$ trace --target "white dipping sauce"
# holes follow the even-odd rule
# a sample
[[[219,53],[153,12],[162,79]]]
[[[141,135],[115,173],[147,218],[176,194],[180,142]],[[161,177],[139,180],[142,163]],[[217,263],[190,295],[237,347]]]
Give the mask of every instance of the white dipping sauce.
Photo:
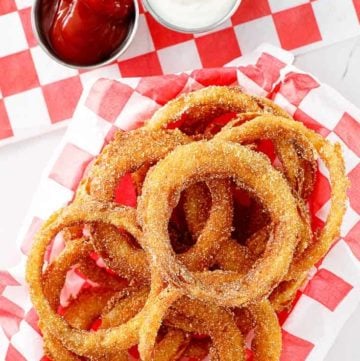
[[[188,29],[198,29],[205,28],[214,24],[215,24],[223,19],[231,12],[238,0],[147,0],[148,5],[150,6],[152,11],[156,13],[161,18],[171,25],[179,28]]]

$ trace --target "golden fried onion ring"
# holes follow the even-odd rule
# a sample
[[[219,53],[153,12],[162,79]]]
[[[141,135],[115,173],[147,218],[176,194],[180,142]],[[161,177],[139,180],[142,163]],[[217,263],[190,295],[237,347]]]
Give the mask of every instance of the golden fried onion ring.
[[[177,148],[153,168],[146,178],[138,209],[138,219],[143,228],[144,236],[144,246],[158,266],[168,282],[175,285],[194,297],[205,301],[214,302],[224,306],[241,306],[253,299],[259,299],[270,293],[288,270],[297,241],[300,223],[295,200],[289,187],[278,171],[274,170],[264,157],[244,147],[232,143],[220,141],[210,141],[193,143]],[[167,226],[171,211],[177,203],[180,194],[186,185],[212,178],[228,178],[232,177],[239,187],[244,187],[256,196],[268,209],[274,224],[274,237],[269,240],[263,256],[256,261],[253,268],[244,276],[232,275],[233,281],[212,285],[206,284],[206,272],[204,277],[191,274],[187,268],[177,260],[170,244]],[[269,192],[268,185],[269,181],[274,188],[282,189],[280,193]],[[176,172],[172,170],[176,164]],[[180,160],[186,159],[187,163]]]
[[[79,187],[73,204],[52,215],[38,233],[27,264],[27,278],[44,337],[44,347],[47,355],[57,361],[128,360],[128,349],[138,343],[142,361],[174,361],[184,355],[204,355],[209,351],[212,360],[229,361],[245,359],[244,337],[254,328],[254,338],[251,345],[255,361],[279,361],[281,350],[281,331],[275,312],[289,306],[299,288],[307,279],[309,270],[327,251],[337,236],[345,208],[347,181],[340,146],[332,144],[294,120],[283,110],[269,100],[243,94],[239,88],[209,87],[178,97],[156,112],[143,129],[117,133],[113,142],[106,146]],[[313,236],[306,202],[314,187],[318,156],[323,160],[330,173],[331,193],[331,208],[323,230]],[[85,289],[59,314],[60,296],[68,270],[75,269],[96,284],[95,288]],[[139,200],[137,209],[114,205],[115,193],[119,179],[128,174],[132,177]],[[44,259],[48,246],[59,232],[63,233],[66,248],[44,269]],[[271,166],[267,156],[256,151],[269,144],[265,140],[270,140],[282,165]],[[97,251],[110,269],[99,268],[92,259]],[[243,205],[241,188],[251,197],[250,205]],[[195,335],[199,333],[209,336],[200,342]],[[234,190],[235,206],[232,201],[233,183],[241,190]],[[232,228],[233,211],[236,215],[235,232]],[[184,214],[186,224],[176,222]],[[89,332],[95,320],[97,328]],[[181,130],[165,130],[177,126]]]
[[[149,305],[145,307],[134,317],[126,323],[120,326],[104,330],[104,328],[95,332],[84,331],[73,328],[62,318],[54,312],[46,298],[43,287],[42,278],[42,270],[47,246],[58,232],[65,227],[69,226],[82,222],[95,222],[104,221],[119,228],[125,229],[137,239],[139,235],[139,230],[134,222],[134,210],[124,209],[126,208],[105,207],[101,204],[97,202],[93,202],[84,206],[74,203],[70,206],[53,214],[43,226],[36,236],[35,242],[29,257],[27,267],[27,280],[31,287],[31,295],[33,303],[36,308],[40,318],[46,320],[43,324],[43,328],[50,334],[56,331],[56,336],[60,339],[63,345],[76,354],[93,357],[102,357],[106,351],[110,353],[127,349],[137,343],[138,335],[138,330],[142,322],[146,309],[150,307]],[[151,303],[151,297],[147,300]]]
[[[186,132],[186,127],[192,128],[195,124],[199,126],[198,132],[204,131],[208,121],[226,113],[268,113],[283,116],[289,116],[284,110],[272,102],[265,99],[243,93],[239,87],[214,86],[210,86],[190,93],[183,94],[175,99],[170,101],[156,112],[149,121],[145,124],[145,128],[150,129],[162,129],[166,128],[172,123],[176,123],[183,118],[186,117],[186,124],[179,128]]]
[[[291,266],[287,279],[297,278],[305,271],[309,269],[319,260],[325,255],[334,240],[339,234],[341,222],[345,211],[346,193],[349,184],[345,175],[344,162],[339,144],[332,145],[321,136],[303,125],[302,123],[279,117],[264,115],[248,122],[244,124],[240,127],[236,127],[219,133],[216,137],[218,139],[240,143],[244,141],[249,142],[261,138],[268,138],[273,136],[290,135],[295,138],[306,137],[316,150],[323,161],[329,170],[331,186],[331,206],[328,218],[322,231],[315,241],[302,253],[296,257]]]

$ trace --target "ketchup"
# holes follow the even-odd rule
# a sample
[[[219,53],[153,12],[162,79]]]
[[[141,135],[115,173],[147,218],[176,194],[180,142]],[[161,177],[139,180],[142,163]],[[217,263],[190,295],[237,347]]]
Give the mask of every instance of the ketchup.
[[[109,58],[113,52],[118,48],[125,39],[134,16],[134,5],[133,0],[44,0],[42,8],[42,27],[49,43],[57,56],[67,62],[78,65],[92,65]]]

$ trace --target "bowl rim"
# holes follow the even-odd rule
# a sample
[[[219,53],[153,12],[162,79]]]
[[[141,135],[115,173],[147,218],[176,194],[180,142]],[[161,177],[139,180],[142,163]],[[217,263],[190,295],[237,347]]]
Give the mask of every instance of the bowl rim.
[[[39,4],[44,0],[35,0],[31,10],[31,22],[32,30],[38,43],[40,47],[51,59],[55,61],[61,65],[74,69],[82,69],[89,70],[96,69],[109,64],[113,62],[123,54],[127,50],[134,39],[138,29],[139,23],[140,12],[138,2],[137,0],[133,0],[135,10],[134,17],[127,36],[123,42],[119,46],[119,50],[115,51],[113,55],[109,58],[98,63],[89,65],[79,65],[67,62],[63,60],[59,57],[51,50],[49,45],[45,43],[43,39],[44,35],[40,33],[42,33],[39,20],[38,19],[38,12]]]
[[[196,28],[190,28],[178,26],[173,24],[169,22],[158,14],[152,7],[149,2],[149,0],[142,0],[142,2],[147,11],[161,24],[165,27],[171,30],[183,33],[190,34],[199,34],[208,32],[213,30],[229,19],[236,11],[241,4],[242,0],[235,0],[233,6],[227,14],[222,18],[211,24],[210,25]]]

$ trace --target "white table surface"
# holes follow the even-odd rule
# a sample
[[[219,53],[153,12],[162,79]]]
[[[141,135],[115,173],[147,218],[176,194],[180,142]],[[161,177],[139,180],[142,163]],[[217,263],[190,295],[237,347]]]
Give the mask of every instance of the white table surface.
[[[12,266],[17,260],[9,258],[6,252],[6,247],[14,247],[14,245],[18,230],[23,220],[39,182],[42,171],[53,151],[66,130],[58,130],[49,134],[0,148],[0,269],[5,269]],[[335,44],[335,45],[298,56],[295,63],[298,67],[315,75],[322,81],[332,86],[360,108],[360,37],[336,44]],[[359,336],[360,332],[360,307],[346,324],[329,353],[325,361],[353,361],[360,360]]]

